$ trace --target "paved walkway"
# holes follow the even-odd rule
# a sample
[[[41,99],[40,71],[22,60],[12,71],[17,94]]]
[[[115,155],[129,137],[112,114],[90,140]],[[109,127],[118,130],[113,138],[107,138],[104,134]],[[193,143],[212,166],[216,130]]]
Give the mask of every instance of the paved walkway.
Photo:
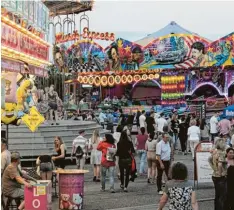
[[[134,183],[131,182],[129,186],[129,193],[123,193],[119,186],[120,184],[116,178],[115,183],[116,193],[112,195],[109,191],[104,192],[100,192],[100,183],[92,183],[92,170],[90,165],[86,165],[86,169],[91,171],[85,175],[85,186],[84,209],[87,210],[143,210],[153,210],[157,209],[160,197],[157,193],[157,189],[156,184],[148,184],[146,181],[146,177],[138,177]],[[212,210],[214,209],[213,202],[214,192],[213,183],[206,184],[200,185],[196,191],[199,202],[199,209]],[[189,170],[189,179],[193,179],[193,162],[191,157],[189,154],[188,156],[176,155],[175,158],[176,161],[180,161],[186,164]],[[54,199],[53,204],[53,210],[58,210],[58,199]],[[166,210],[169,208],[163,208]],[[137,162],[139,161],[137,158]]]

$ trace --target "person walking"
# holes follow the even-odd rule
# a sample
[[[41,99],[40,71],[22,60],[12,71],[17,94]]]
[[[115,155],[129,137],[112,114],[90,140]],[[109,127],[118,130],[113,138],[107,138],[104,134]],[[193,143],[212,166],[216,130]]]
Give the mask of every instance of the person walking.
[[[130,130],[131,133],[132,131],[134,121],[134,117],[135,117],[133,114],[131,108],[130,111],[128,115],[126,125],[127,125],[129,130]]]
[[[114,117],[110,110],[107,110],[107,125],[106,130],[110,130],[112,134],[113,132],[114,134],[114,128],[113,130],[114,126]]]
[[[103,141],[102,141],[98,144],[97,149],[98,150],[102,152],[101,169],[101,191],[105,192],[106,178],[106,174],[108,170],[109,172],[110,190],[111,193],[115,193],[114,184],[115,165],[115,157],[116,151],[115,140],[111,134],[105,134]]]
[[[146,118],[145,114],[146,116],[145,110],[142,110],[142,112],[139,118],[140,129],[142,127],[146,128]]]
[[[93,166],[93,171],[94,175],[93,180],[95,182],[100,182],[100,169],[102,153],[98,150],[97,149],[98,144],[99,144],[101,139],[100,138],[99,130],[95,129],[97,130],[94,130],[93,134],[89,142],[89,150],[91,150],[91,157],[90,162]]]
[[[172,153],[171,147],[169,142],[170,136],[169,134],[164,134],[162,135],[162,139],[158,144],[157,142],[156,151],[156,155],[157,159],[156,163],[158,175],[157,176],[157,184],[158,192],[161,196],[163,194],[162,187],[162,177],[164,170],[167,177],[168,179],[168,176],[170,164]]]
[[[55,150],[57,153],[57,155],[56,156],[52,156],[52,160],[54,161],[54,164],[57,168],[64,169],[66,164],[65,162],[66,152],[66,147],[62,140],[62,138],[58,136],[56,136],[54,140],[54,146]]]
[[[219,136],[218,135],[218,112],[217,112],[211,117],[210,122],[210,129],[211,137],[211,141],[214,142],[215,137]]]
[[[171,129],[173,133],[174,151],[175,150],[177,149],[177,144],[179,129],[179,121],[177,117],[177,114],[173,114],[171,122]]]
[[[226,157],[226,143],[224,139],[216,137],[217,139],[215,143],[215,147],[213,151],[212,152],[211,156],[208,160],[208,161],[210,165],[213,170],[212,179],[214,184],[215,190],[215,198],[214,202],[215,210],[226,210],[227,190],[227,186],[226,188],[227,181],[226,177],[227,175],[226,160],[225,155]]]
[[[103,109],[99,109],[99,117],[98,118],[99,122],[103,128],[104,130],[105,124],[106,118],[107,118],[103,111],[101,110]]]
[[[76,160],[76,164],[78,169],[84,169],[85,161],[87,155],[88,149],[88,141],[85,137],[84,139],[85,134],[85,130],[81,130],[80,132],[79,130],[79,136],[78,136],[73,140],[71,156],[71,160],[73,160],[73,156],[75,156]]]
[[[52,157],[49,155],[43,154],[45,155],[41,155],[37,158],[36,162],[36,166],[37,165],[39,174],[42,180],[51,180],[52,178],[52,172],[54,168],[54,163],[53,165]]]
[[[155,134],[155,130],[156,122],[155,124],[154,113],[155,115],[154,111],[151,111],[150,114],[150,116],[146,117],[147,130],[148,134]]]
[[[196,120],[192,120],[194,121],[191,121],[191,125],[188,129],[188,134],[187,132],[188,138],[188,140],[190,144],[190,149],[192,153],[192,157],[194,161],[195,151],[195,149],[199,142],[200,138],[200,129],[197,125],[196,127]]]
[[[181,123],[179,125],[179,132],[178,136],[180,141],[181,148],[183,155],[184,155],[188,154],[186,153],[187,137],[187,129],[186,120],[184,116],[181,119]]]
[[[141,115],[141,113],[138,109],[136,116],[136,120],[137,126],[138,132],[140,128],[140,123],[139,119]]]
[[[178,162],[174,164],[173,165],[171,171],[172,179],[166,183],[165,189],[162,197],[161,197],[158,210],[162,210],[163,208],[166,204],[169,198],[169,209],[178,210],[198,210],[198,204],[196,198],[196,194],[192,182],[187,180],[188,176],[188,170],[185,164]]]
[[[229,148],[226,150],[227,162],[227,210],[234,210],[234,179],[233,180],[234,174],[234,148]]]
[[[139,157],[140,161],[139,171],[140,175],[143,175],[145,171],[145,167],[146,157],[147,153],[146,155],[145,145],[148,138],[148,136],[145,132],[145,128],[143,127],[140,129],[141,133],[140,133],[136,136],[135,145],[137,149],[137,153]]]
[[[154,184],[155,183],[156,167],[156,149],[157,141],[158,140],[154,139],[154,134],[150,133],[147,142],[146,140],[145,149],[147,151],[147,155],[148,171],[148,177],[147,182],[150,183]]]
[[[158,119],[156,123],[157,123],[158,136],[159,135],[163,133],[163,127],[166,125],[168,125],[166,119],[164,117],[164,113],[161,113],[159,118]]]
[[[202,141],[209,141],[210,137],[209,139],[209,127],[206,123],[206,120],[204,119],[202,119],[200,126],[201,140]]]
[[[122,131],[120,139],[117,145],[117,149],[116,156],[120,157],[119,158],[119,162],[120,178],[121,183],[120,187],[125,190],[124,191],[124,192],[128,192],[129,176],[130,176],[131,168],[132,161],[131,154],[135,153],[135,151],[133,145],[133,144],[129,139],[126,131]]]
[[[218,124],[218,130],[220,134],[220,135],[224,136],[228,136],[231,129],[231,124],[230,120],[227,119],[222,116],[223,120],[222,118],[221,120]]]

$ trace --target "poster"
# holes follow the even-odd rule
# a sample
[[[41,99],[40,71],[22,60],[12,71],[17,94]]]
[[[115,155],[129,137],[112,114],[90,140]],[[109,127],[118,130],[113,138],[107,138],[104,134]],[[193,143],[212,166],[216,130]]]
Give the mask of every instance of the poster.
[[[208,159],[211,155],[210,152],[197,152],[196,155],[196,159],[197,175],[197,179],[198,183],[211,183],[212,181],[212,177],[213,171],[209,164]]]
[[[16,99],[17,83],[16,85],[17,81],[17,77],[18,73],[14,72],[4,72],[3,71],[2,76],[5,80],[5,102],[10,103],[16,103]]]
[[[84,175],[82,174],[60,174],[59,177],[59,190],[60,196],[59,194],[60,200],[59,204],[60,209],[83,209],[83,205],[84,185]]]

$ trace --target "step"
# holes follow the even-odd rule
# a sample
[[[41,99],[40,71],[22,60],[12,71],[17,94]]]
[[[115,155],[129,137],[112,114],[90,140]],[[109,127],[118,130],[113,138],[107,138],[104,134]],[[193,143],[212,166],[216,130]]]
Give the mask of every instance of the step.
[[[24,132],[11,132],[10,130],[9,134],[9,138],[25,137],[27,138],[31,137],[32,138],[38,137],[36,138],[42,137],[41,132],[34,132],[34,133],[30,131]]]
[[[20,150],[25,150],[25,148],[29,149],[30,150],[34,149],[32,150],[42,149],[47,149],[47,144],[43,143],[36,143],[30,144],[25,143],[21,144],[9,144],[9,149],[12,150],[18,150],[22,149]]]
[[[28,156],[37,156],[45,154],[52,155],[55,153],[51,150],[47,149],[43,149],[39,148],[40,149],[32,149],[34,150],[30,149],[18,149],[16,150],[20,153],[21,157]],[[13,151],[11,148],[10,151]]]
[[[8,142],[10,143],[8,144],[25,144],[23,143],[31,144],[42,143],[40,144],[46,143],[44,139],[44,137],[36,137],[26,136],[28,137],[22,136],[17,137],[19,138],[9,138]]]

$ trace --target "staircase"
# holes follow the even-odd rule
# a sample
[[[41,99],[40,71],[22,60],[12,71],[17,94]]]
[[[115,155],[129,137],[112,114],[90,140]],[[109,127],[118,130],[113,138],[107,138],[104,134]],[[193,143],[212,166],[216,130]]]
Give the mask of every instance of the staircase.
[[[26,125],[14,126],[9,125],[9,137],[8,141],[9,143],[9,151],[17,151],[21,153],[22,159],[21,161],[34,161],[39,155],[46,154],[50,155],[55,154],[54,147],[54,136],[60,136],[65,144],[67,149],[68,156],[70,156],[72,145],[73,140],[78,136],[78,132],[82,129],[86,131],[85,138],[90,139],[94,130],[97,129],[99,130],[101,136],[103,136],[110,131],[105,130],[104,131],[100,125],[93,121],[77,121],[67,120],[65,121],[60,121],[59,125],[55,125],[45,124],[40,125],[37,131],[33,133],[29,129]],[[5,129],[5,126],[3,124],[2,129]]]

